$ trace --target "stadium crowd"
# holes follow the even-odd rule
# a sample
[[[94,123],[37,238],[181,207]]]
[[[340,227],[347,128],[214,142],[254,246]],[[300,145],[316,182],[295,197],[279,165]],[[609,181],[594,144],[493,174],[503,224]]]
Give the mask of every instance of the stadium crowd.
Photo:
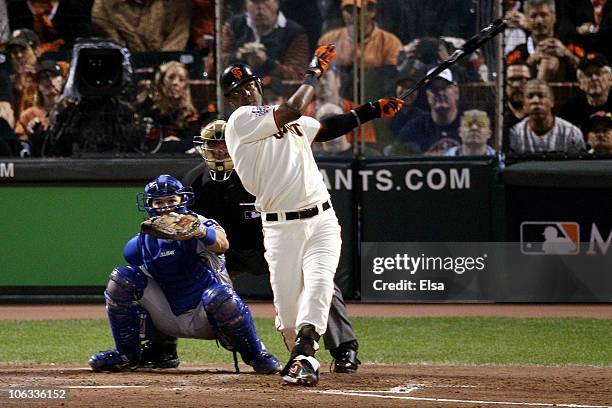
[[[415,0],[228,0],[223,2],[222,30],[216,34],[214,0],[0,0],[0,156],[26,157],[64,157],[132,154],[195,153],[190,142],[203,126],[222,115],[213,91],[204,90],[215,86],[217,58],[224,65],[239,61],[248,63],[262,79],[268,104],[280,103],[300,82],[309,57],[318,44],[335,43],[338,53],[333,66],[317,87],[317,98],[306,111],[313,118],[350,110],[362,100],[401,94],[479,30],[479,21],[495,17],[478,0],[440,0],[432,3]],[[400,114],[385,123],[368,123],[343,137],[335,146],[322,146],[318,155],[427,155],[431,156],[494,155],[500,150],[509,155],[553,154],[612,156],[612,42],[612,0],[503,0],[503,13],[508,25],[503,34],[503,67],[497,67],[492,51],[482,48],[438,76],[424,88],[411,95]],[[494,105],[497,73],[504,73],[504,120],[498,124]],[[503,128],[501,141],[495,142],[496,127]],[[220,55],[215,55],[216,41],[220,41]],[[352,150],[353,141],[364,145]]]

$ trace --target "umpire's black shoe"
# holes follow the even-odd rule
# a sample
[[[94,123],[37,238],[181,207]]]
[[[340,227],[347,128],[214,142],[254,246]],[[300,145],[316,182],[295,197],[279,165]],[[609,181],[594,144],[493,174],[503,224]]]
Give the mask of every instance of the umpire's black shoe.
[[[354,373],[358,370],[359,364],[361,364],[360,360],[357,357],[357,351],[351,348],[341,348],[334,349],[331,354],[334,358],[333,366],[332,370],[336,373]]]
[[[154,343],[149,341],[143,344],[141,356],[138,366],[140,368],[157,368],[161,369],[170,368],[177,368],[180,363],[175,343]]]
[[[287,384],[312,387],[317,385],[319,381],[319,371],[320,363],[313,357],[308,357],[301,355],[299,355],[289,362],[281,373],[283,381]]]

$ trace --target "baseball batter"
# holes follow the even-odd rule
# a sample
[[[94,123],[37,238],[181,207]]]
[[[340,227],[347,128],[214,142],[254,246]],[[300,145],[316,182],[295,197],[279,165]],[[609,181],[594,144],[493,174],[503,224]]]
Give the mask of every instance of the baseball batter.
[[[214,220],[195,214],[187,208],[193,199],[193,193],[172,176],[162,175],[146,185],[144,192],[139,195],[139,206],[152,217],[170,213],[189,214],[199,217],[201,228],[197,237],[184,240],[160,239],[141,232],[129,241],[124,248],[124,257],[129,265],[117,267],[112,271],[105,293],[107,314],[115,343],[115,349],[100,352],[90,357],[89,364],[94,371],[125,371],[143,367],[166,368],[177,367],[179,362],[176,350],[176,337],[218,340],[225,347],[240,354],[245,363],[251,365],[256,372],[264,374],[278,373],[281,369],[279,361],[272,355],[268,353],[257,335],[249,309],[230,285],[223,254],[229,247],[223,228]],[[151,334],[144,333],[152,346],[145,350],[141,348],[141,323],[143,314],[150,316],[155,329]]]
[[[183,184],[193,187],[195,198],[191,208],[197,213],[206,214],[222,224],[231,242],[231,247],[224,253],[228,272],[232,278],[242,273],[260,276],[269,275],[269,269],[264,256],[264,249],[261,216],[254,206],[256,198],[246,191],[234,168],[225,143],[225,120],[215,120],[204,127],[199,136],[194,136],[194,146],[205,161],[187,173],[183,179]],[[335,285],[326,331],[322,338],[333,359],[332,370],[337,373],[356,373],[360,363],[357,357],[358,349],[358,342],[349,318],[341,290]]]
[[[334,116],[322,122],[302,115],[315,93],[315,84],[328,67],[335,54],[334,45],[318,47],[308,69],[304,82],[285,104],[262,107],[262,92],[260,80],[246,64],[233,64],[224,69],[221,80],[228,102],[235,110],[229,118],[226,128],[226,143],[237,172],[246,189],[256,197],[255,207],[261,212],[264,237],[265,257],[270,269],[270,279],[277,316],[276,325],[283,335],[287,347],[291,352],[288,362],[281,372],[284,382],[291,384],[311,386],[318,384],[320,363],[314,357],[321,334],[325,333],[334,287],[334,277],[341,249],[340,227],[330,201],[330,197],[314,159],[310,145],[314,140],[325,141],[339,137],[360,124],[377,117],[392,117],[401,109],[403,102],[397,99],[384,99],[361,106],[347,114]]]

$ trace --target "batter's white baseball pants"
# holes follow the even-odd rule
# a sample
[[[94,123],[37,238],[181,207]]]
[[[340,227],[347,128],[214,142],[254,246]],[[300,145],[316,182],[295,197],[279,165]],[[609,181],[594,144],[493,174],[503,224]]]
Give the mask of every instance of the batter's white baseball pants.
[[[312,324],[321,336],[326,330],[328,317],[334,290],[334,276],[338,265],[341,248],[340,227],[333,208],[329,209],[311,218],[286,221],[263,221],[264,244],[266,249],[265,257],[269,265],[271,286],[273,291],[276,314],[276,327],[282,333],[288,350],[292,350],[297,333],[302,326]]]

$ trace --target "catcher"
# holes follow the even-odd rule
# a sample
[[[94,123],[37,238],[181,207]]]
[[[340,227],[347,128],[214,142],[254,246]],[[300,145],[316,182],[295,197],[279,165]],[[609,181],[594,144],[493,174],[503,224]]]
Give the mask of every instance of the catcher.
[[[123,254],[129,265],[116,267],[112,272],[105,292],[107,314],[115,343],[115,349],[100,352],[89,358],[89,364],[94,371],[129,371],[140,367],[155,368],[176,368],[179,364],[176,347],[178,337],[217,340],[226,348],[240,354],[244,362],[261,374],[274,374],[281,370],[279,361],[267,351],[258,337],[248,307],[232,288],[225,266],[224,252],[230,247],[223,228],[215,221],[192,212],[187,208],[193,200],[193,193],[172,176],[161,175],[146,185],[144,192],[138,195],[139,209],[146,211],[150,218],[142,223],[140,232],[126,244]],[[142,338],[145,342],[141,348]]]

